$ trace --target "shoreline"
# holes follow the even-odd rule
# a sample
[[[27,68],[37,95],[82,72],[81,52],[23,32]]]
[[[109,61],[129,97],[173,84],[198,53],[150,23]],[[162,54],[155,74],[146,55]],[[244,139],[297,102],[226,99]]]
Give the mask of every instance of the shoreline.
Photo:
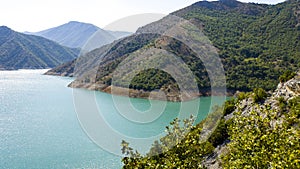
[[[26,71],[31,70],[29,71],[39,70],[43,70],[48,71],[52,69],[50,68],[40,68],[34,69],[28,68],[14,69],[4,69],[0,68],[0,71]]]
[[[196,93],[191,91],[187,93],[183,93],[179,94],[178,92],[154,91],[150,91],[131,89],[120,87],[114,86],[110,86],[102,84],[81,83],[76,81],[72,81],[68,86],[68,87],[73,88],[88,89],[86,90],[98,91],[114,95],[130,97],[131,98],[136,98],[152,100],[168,101],[173,102],[181,102],[190,101],[196,99],[200,97],[219,96],[223,96],[230,97],[234,96],[237,91],[229,90],[226,89],[226,93],[222,92],[217,92],[213,93],[212,94],[210,89],[204,89],[197,92]]]

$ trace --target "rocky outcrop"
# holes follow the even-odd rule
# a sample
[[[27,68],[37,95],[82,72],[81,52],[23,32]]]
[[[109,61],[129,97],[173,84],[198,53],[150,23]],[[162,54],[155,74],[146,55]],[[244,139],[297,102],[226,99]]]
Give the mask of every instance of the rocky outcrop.
[[[279,108],[278,106],[280,98],[281,99],[285,100],[283,101],[288,101],[298,96],[300,96],[300,74],[298,73],[294,78],[284,83],[279,83],[277,88],[263,103],[259,103],[258,106],[254,106],[254,102],[252,98],[250,97],[240,101],[235,112],[240,111],[243,115],[247,115],[248,114],[252,111],[259,111],[261,107],[262,108],[266,106],[271,106],[272,108],[273,109],[278,110]],[[229,119],[233,117],[233,113],[226,116],[226,119]]]
[[[295,78],[292,79],[285,83],[280,83],[277,88],[273,95],[274,99],[275,98],[283,97],[285,100],[290,99],[296,96],[299,96],[300,94],[300,74],[298,73]]]
[[[246,116],[248,115],[253,111],[259,112],[264,108],[267,106],[271,107],[274,110],[280,110],[279,104],[280,100],[288,101],[296,97],[300,96],[300,71],[294,78],[284,83],[279,83],[277,89],[272,93],[270,93],[270,96],[264,101],[260,103],[255,103],[253,98],[251,96],[245,99],[240,101],[236,104],[236,108],[232,113],[227,115],[224,117],[226,121],[231,119],[235,117],[235,113],[240,112],[242,116]],[[203,166],[204,166],[209,169],[221,169],[221,163],[220,158],[223,154],[227,152],[227,144],[231,141],[227,140],[223,143],[224,144],[219,145],[210,156],[206,157],[204,161],[203,162]],[[278,120],[272,122],[271,126],[276,126],[276,123],[282,123],[280,122],[282,121]],[[280,113],[279,112],[278,116],[280,120],[280,116],[285,115]]]
[[[76,60],[74,60],[69,62],[68,62],[61,65],[46,72],[45,75],[59,76],[68,77],[73,77],[74,75],[74,71]]]

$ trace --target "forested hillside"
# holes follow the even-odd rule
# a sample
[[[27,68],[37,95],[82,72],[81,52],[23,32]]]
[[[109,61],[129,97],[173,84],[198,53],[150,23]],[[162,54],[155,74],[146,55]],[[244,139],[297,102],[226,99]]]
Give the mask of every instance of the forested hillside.
[[[278,81],[278,77],[287,69],[295,71],[300,65],[300,21],[300,2],[296,0],[292,0],[276,5],[247,4],[238,2],[234,0],[222,0],[217,2],[199,2],[180,11],[173,13],[188,19],[196,19],[203,24],[203,28],[204,32],[218,49],[220,49],[219,54],[223,61],[227,77],[227,86],[229,89],[246,90],[250,90],[256,87],[261,87],[268,90],[275,88]]]
[[[5,26],[0,26],[0,69],[33,69],[52,68],[61,64],[65,62],[70,61],[74,59],[78,56],[79,51],[76,49],[69,48],[62,46],[57,43],[47,39],[40,37],[32,35],[28,35],[16,32]]]
[[[300,67],[300,46],[299,42],[300,34],[300,8],[299,1],[295,0],[290,0],[286,2],[275,5],[265,5],[250,3],[243,3],[233,0],[221,0],[212,2],[202,1],[170,14],[185,18],[202,30],[204,33],[216,48],[223,64],[225,71],[227,82],[226,86],[229,91],[250,91],[256,88],[262,88],[266,90],[274,90],[278,82],[279,76],[284,73],[287,69],[293,71]],[[110,50],[105,52],[100,50],[91,52],[85,56],[92,55],[102,61],[98,68],[97,78],[87,74],[84,78],[78,79],[72,84],[72,87],[86,87],[96,84],[96,89],[109,92],[107,89],[111,84],[113,73],[120,63],[133,53],[137,53],[142,50],[146,50],[150,48],[163,49],[174,54],[183,60],[194,73],[200,91],[199,95],[210,95],[210,81],[205,67],[202,62],[187,45],[173,38],[156,35],[155,37],[141,34],[142,30],[155,29],[161,23],[165,23],[165,18],[155,23],[149,24],[138,30],[136,34],[121,41],[114,43],[109,46]],[[131,82],[129,88],[140,91],[150,92],[154,89],[160,89],[166,92],[171,91],[178,92],[178,89],[173,78],[165,72],[156,69],[152,70],[140,72]],[[76,65],[67,64],[60,68],[49,74],[62,74],[66,75],[63,70],[72,70],[68,68]],[[120,83],[115,83],[120,87],[125,87],[121,78]],[[194,35],[196,40],[198,35]]]

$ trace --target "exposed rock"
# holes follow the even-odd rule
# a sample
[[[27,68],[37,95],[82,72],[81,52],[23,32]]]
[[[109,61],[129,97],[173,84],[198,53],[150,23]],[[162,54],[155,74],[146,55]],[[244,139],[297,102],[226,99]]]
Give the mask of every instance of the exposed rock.
[[[270,107],[271,106],[273,110],[280,110],[279,105],[279,98],[283,98],[286,102],[287,101],[294,98],[298,96],[300,96],[300,71],[294,78],[284,83],[280,83],[277,88],[264,102],[257,104],[254,101],[251,97],[245,99],[236,104],[236,108],[232,113],[225,116],[225,120],[229,120],[235,117],[235,113],[240,112],[242,116],[248,116],[251,112],[255,111],[256,112],[260,112],[260,111],[268,106]],[[229,142],[229,140],[226,140],[225,142],[217,147],[211,155],[205,158],[202,164],[207,168],[210,169],[217,169],[222,168],[221,165],[220,158],[227,150],[227,145]],[[270,126],[274,127],[283,122],[281,121],[279,117],[278,120],[270,122]],[[279,113],[278,116],[280,116],[285,115]]]
[[[210,169],[222,169],[221,164],[220,158],[223,153],[224,155],[227,151],[227,147],[226,146],[228,142],[228,141],[224,143],[223,144],[218,146],[210,156],[206,157],[202,164],[205,168]]]
[[[274,94],[273,95],[274,99],[275,98],[283,97],[286,100],[290,99],[296,96],[299,96],[300,94],[300,81],[299,77],[294,77],[296,78],[292,79],[285,83],[280,83],[277,88]]]

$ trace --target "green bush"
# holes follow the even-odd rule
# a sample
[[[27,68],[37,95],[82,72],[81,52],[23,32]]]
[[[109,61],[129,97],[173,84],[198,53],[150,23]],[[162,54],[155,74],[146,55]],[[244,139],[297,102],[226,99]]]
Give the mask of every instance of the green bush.
[[[293,112],[295,116],[299,119],[300,117],[300,97],[299,96],[292,99],[288,102],[288,106],[290,110],[291,111]]]
[[[281,111],[285,111],[286,109],[287,103],[284,98],[285,97],[280,97],[276,100],[278,100],[278,105]]]
[[[139,168],[202,168],[202,159],[206,156],[212,153],[215,148],[209,141],[204,141],[200,140],[200,134],[202,130],[202,122],[196,126],[198,127],[192,126],[194,120],[192,118],[190,119],[184,120],[182,125],[179,119],[175,119],[167,128],[167,132],[166,136],[155,142],[149,152],[146,156],[142,156],[137,152],[132,149],[127,142],[123,141],[121,145],[122,147],[122,153],[127,156],[122,159],[124,169]],[[215,138],[216,142],[220,138]],[[219,130],[223,130],[221,126]]]
[[[238,92],[236,98],[237,96],[237,101],[239,101],[243,100],[247,98],[251,95],[251,92]]]
[[[223,112],[224,116],[225,116],[231,113],[235,110],[235,99],[231,99],[231,100],[226,101],[224,105],[224,109]]]
[[[300,168],[300,133],[299,126],[294,124],[299,124],[299,119],[294,111],[285,112],[285,115],[280,117],[281,121],[278,120],[278,114],[276,111],[268,109],[262,109],[258,112],[253,112],[248,116],[242,116],[238,114],[229,128],[230,139],[231,141],[228,146],[229,152],[222,157],[224,168]],[[297,105],[299,106],[299,101]],[[293,106],[294,108],[298,106]]]
[[[253,99],[255,103],[260,102],[265,100],[268,95],[266,91],[264,89],[260,88],[256,88],[255,90],[254,88],[253,95]]]
[[[279,78],[280,82],[286,82],[291,79],[296,75],[296,73],[290,70],[288,70],[284,72],[283,75],[282,74]]]
[[[227,127],[226,123],[224,119],[220,120],[220,121],[218,125],[211,135],[208,140],[214,147],[216,147],[221,144],[225,142],[228,138],[229,136],[227,131]]]

